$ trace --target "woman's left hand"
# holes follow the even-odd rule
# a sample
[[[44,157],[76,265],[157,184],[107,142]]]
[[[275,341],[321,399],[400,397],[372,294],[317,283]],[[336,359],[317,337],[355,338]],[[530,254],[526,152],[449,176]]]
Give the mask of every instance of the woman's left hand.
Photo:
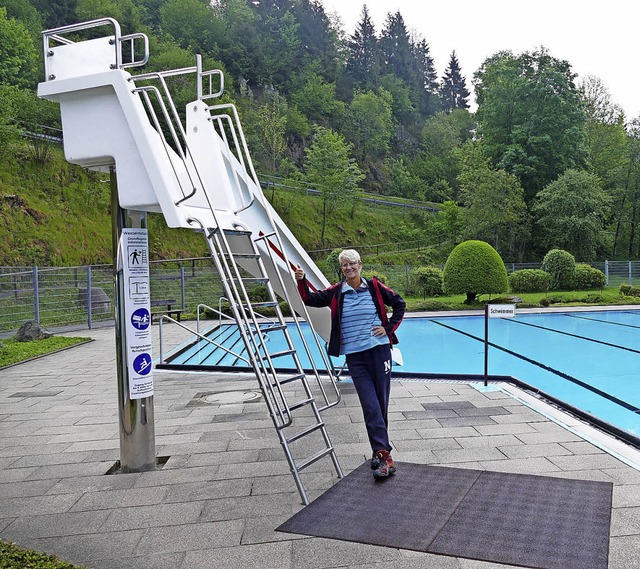
[[[372,332],[374,336],[379,337],[386,335],[386,332],[383,326],[375,326],[372,328]]]

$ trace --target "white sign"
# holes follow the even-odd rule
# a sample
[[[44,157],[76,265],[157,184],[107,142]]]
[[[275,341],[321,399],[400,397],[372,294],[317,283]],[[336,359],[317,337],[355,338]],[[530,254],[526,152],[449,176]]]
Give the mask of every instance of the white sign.
[[[516,304],[497,304],[495,305],[488,305],[488,314],[489,318],[514,318],[516,315]]]
[[[129,394],[131,400],[153,396],[152,351],[149,274],[148,234],[146,229],[132,228],[123,228],[122,233],[121,248],[123,263],[123,273],[125,298],[126,344],[126,353],[128,365],[129,385]]]

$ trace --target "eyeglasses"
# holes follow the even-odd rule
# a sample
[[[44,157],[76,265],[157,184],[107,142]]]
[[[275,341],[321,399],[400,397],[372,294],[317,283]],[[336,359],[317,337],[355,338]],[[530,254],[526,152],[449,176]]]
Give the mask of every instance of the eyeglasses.
[[[355,267],[359,265],[359,262],[348,262],[340,265],[341,268],[344,268]]]

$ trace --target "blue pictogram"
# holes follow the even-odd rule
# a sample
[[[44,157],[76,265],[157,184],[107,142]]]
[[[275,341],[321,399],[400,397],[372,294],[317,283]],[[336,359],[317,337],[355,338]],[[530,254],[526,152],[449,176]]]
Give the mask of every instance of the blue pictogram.
[[[136,373],[140,375],[147,375],[151,371],[152,367],[152,360],[150,354],[144,353],[139,355],[134,359],[133,364],[133,368]]]
[[[131,318],[131,322],[133,326],[139,330],[145,330],[149,327],[150,323],[150,316],[149,311],[145,308],[139,308],[133,312]]]

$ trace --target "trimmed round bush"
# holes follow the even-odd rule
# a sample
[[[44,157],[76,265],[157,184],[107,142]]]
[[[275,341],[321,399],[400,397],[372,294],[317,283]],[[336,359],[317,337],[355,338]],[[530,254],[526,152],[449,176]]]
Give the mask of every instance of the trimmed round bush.
[[[523,269],[512,272],[509,276],[509,285],[512,292],[522,293],[545,292],[548,290],[551,284],[551,275],[545,271],[538,269]]]
[[[542,263],[542,269],[550,274],[552,279],[551,284],[551,289],[560,290],[571,290],[573,286],[575,271],[575,257],[566,251],[559,249],[551,249],[545,256]]]
[[[509,286],[507,272],[505,265],[497,251],[485,241],[470,240],[459,244],[453,250],[445,263],[443,279],[444,291],[448,294],[459,294],[464,293],[468,296],[464,303],[470,304],[474,302],[479,294],[496,294],[507,292]]]
[[[598,289],[602,290],[606,284],[606,275],[601,271],[585,263],[576,263],[575,267],[574,286],[574,290],[579,290]]]
[[[417,267],[411,272],[411,276],[417,290],[422,292],[424,300],[428,296],[439,296],[443,294],[443,272],[440,268],[433,266],[427,266],[425,267]]]

